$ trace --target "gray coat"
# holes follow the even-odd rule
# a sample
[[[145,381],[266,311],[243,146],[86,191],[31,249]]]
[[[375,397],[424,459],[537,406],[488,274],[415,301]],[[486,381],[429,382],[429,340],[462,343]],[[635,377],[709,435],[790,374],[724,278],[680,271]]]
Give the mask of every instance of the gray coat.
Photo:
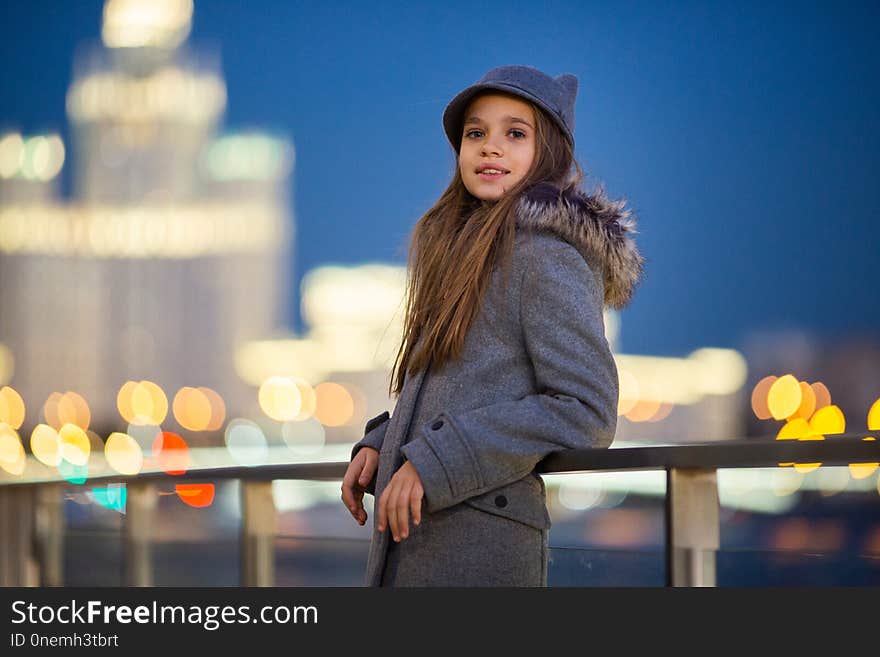
[[[377,501],[394,473],[407,458],[419,473],[424,490],[421,524],[410,524],[409,537],[395,544],[388,529],[378,533],[374,506],[373,531],[365,578],[366,586],[547,586],[549,518],[544,482],[533,469],[548,453],[568,448],[609,447],[616,431],[618,395],[617,369],[604,333],[603,306],[624,307],[642,275],[642,258],[633,242],[634,223],[622,206],[595,195],[572,192],[560,198],[557,190],[545,185],[531,190],[518,206],[517,233],[507,280],[498,267],[491,275],[484,302],[467,335],[461,357],[438,368],[429,367],[407,378],[390,417],[387,412],[369,421],[365,437],[353,446],[352,458],[363,445],[380,451],[378,471],[367,489]]]

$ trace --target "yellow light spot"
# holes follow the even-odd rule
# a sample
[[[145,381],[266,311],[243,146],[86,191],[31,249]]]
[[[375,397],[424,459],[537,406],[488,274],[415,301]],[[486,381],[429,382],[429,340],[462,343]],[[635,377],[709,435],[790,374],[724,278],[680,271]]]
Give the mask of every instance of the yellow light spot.
[[[283,422],[295,419],[302,408],[302,396],[298,387],[290,378],[274,376],[266,380],[259,388],[258,397],[259,404],[264,413],[272,419]]]
[[[840,408],[835,405],[830,405],[822,408],[815,412],[809,421],[814,433],[827,435],[844,433],[845,429],[845,418]]]
[[[779,378],[774,375],[768,375],[763,378],[757,383],[753,389],[751,399],[752,409],[758,419],[764,420],[772,418],[772,414],[769,409],[768,404],[768,394],[772,385]]]
[[[114,432],[108,438],[104,448],[105,457],[112,468],[123,475],[135,475],[141,471],[143,463],[143,453],[138,443],[130,436],[124,433]]]
[[[880,463],[856,463],[854,464],[849,464],[849,467],[851,475],[854,479],[864,479],[871,475],[880,465]],[[876,439],[870,435],[861,439],[864,441],[875,441]]]
[[[801,389],[798,380],[793,376],[788,374],[779,378],[772,384],[768,393],[768,407],[773,418],[777,420],[781,420],[791,416],[797,410],[801,403],[802,397]]]
[[[872,431],[880,430],[880,398],[878,398],[872,405],[868,413],[867,424],[868,429]]]
[[[38,460],[48,466],[57,467],[61,461],[61,445],[60,438],[56,430],[52,427],[46,424],[41,423],[36,426],[32,432],[30,443],[31,451]]]
[[[798,439],[802,437],[811,435],[813,431],[809,423],[802,418],[796,418],[783,425],[777,435],[775,440],[787,440]],[[781,467],[792,466],[794,462],[786,462],[777,464]]]
[[[298,422],[304,421],[312,417],[315,412],[317,404],[317,395],[314,388],[304,379],[297,377],[289,377],[299,390],[301,401],[301,407],[299,413],[292,420]]]
[[[26,463],[26,457],[21,440],[16,430],[6,423],[0,423],[0,467],[10,474],[17,475],[21,475],[24,470]]]
[[[802,396],[802,400],[800,405],[793,415],[787,419],[792,419],[796,417],[800,417],[809,420],[815,411],[816,399],[814,390],[808,383],[801,381],[799,385],[801,389]]]
[[[6,423],[14,429],[18,430],[21,426],[25,418],[25,406],[23,400],[16,390],[8,386],[4,386],[0,391],[0,422]]]
[[[132,404],[132,399],[134,391],[137,387],[137,383],[133,381],[127,381],[120,389],[117,395],[117,408],[121,416],[129,423],[133,423],[135,416]]]
[[[831,397],[830,392],[823,382],[813,382],[811,385],[816,397],[816,403],[815,410],[817,411],[822,408],[831,404]]]
[[[16,133],[4,135],[0,142],[0,178],[5,179],[11,178],[17,174],[20,170],[23,162],[24,154],[24,142],[21,135]]]
[[[64,424],[59,431],[62,458],[73,465],[78,466],[83,466],[87,464],[90,456],[91,446],[89,438],[85,431],[79,427],[73,424]]]
[[[168,403],[164,391],[156,384],[151,381],[143,380],[135,385],[131,395],[131,408],[133,413],[132,424],[148,424],[161,425],[168,413]]]
[[[821,466],[821,463],[795,463],[794,468],[796,471],[803,474],[811,471]],[[824,440],[824,436],[820,435],[812,435],[801,437],[797,440],[805,441],[818,440]]]

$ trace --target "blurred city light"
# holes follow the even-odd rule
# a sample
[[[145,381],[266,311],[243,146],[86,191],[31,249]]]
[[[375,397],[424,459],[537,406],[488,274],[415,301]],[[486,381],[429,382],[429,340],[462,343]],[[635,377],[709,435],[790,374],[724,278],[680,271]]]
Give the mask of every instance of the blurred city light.
[[[0,391],[0,422],[6,423],[14,429],[18,430],[24,421],[26,411],[24,401],[16,390],[9,386],[4,386]]]
[[[786,374],[773,382],[768,392],[767,404],[773,418],[777,420],[781,420],[789,417],[795,414],[801,403],[802,397],[801,389],[798,381],[792,374]]]
[[[120,474],[133,475],[140,473],[143,465],[143,451],[135,439],[125,433],[115,432],[110,434],[104,446],[104,454],[109,465]]]
[[[214,499],[215,493],[215,488],[213,484],[175,484],[175,491],[180,499],[186,504],[192,507],[199,508],[203,508],[211,505]]]
[[[186,442],[180,435],[167,431],[156,434],[152,446],[152,456],[162,470],[168,474],[175,475],[184,474],[190,466],[190,455],[189,448]]]
[[[51,467],[57,467],[60,463],[62,458],[61,443],[61,439],[56,429],[49,425],[40,423],[32,431],[30,444],[31,450],[35,458],[44,464]]]
[[[261,428],[253,421],[243,418],[235,418],[228,423],[225,432],[225,440],[228,452],[236,464],[251,466],[265,463],[268,455],[268,448],[266,439]]]
[[[6,423],[0,423],[0,468],[13,475],[21,475],[25,468],[26,462],[26,454],[19,435],[16,430]]]
[[[140,47],[173,48],[182,43],[187,37],[190,30],[193,11],[193,0],[106,0],[103,11],[102,40],[108,48],[129,48]]]

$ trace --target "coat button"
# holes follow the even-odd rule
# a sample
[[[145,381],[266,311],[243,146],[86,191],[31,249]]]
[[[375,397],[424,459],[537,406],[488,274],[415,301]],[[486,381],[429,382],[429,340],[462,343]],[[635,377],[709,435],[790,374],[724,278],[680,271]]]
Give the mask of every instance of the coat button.
[[[507,503],[508,503],[507,498],[503,495],[499,495],[495,498],[494,502],[497,507],[502,508],[506,507]]]
[[[431,428],[434,430],[438,430],[443,427],[444,423],[442,420],[437,420],[432,424]]]

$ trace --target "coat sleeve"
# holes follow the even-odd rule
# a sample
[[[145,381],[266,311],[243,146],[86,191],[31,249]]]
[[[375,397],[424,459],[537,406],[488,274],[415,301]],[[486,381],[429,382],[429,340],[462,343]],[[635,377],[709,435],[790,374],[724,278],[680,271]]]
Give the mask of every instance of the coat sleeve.
[[[387,410],[366,422],[364,437],[353,446],[351,453],[350,460],[353,460],[358,451],[364,447],[371,447],[380,452],[384,439],[385,435],[390,419],[390,415]],[[365,488],[366,492],[375,495],[376,474]]]
[[[527,252],[519,296],[519,311],[525,348],[532,363],[535,380],[535,394],[458,413],[441,413],[419,428],[419,434],[401,449],[420,475],[428,512],[433,512],[513,482],[530,473],[541,459],[552,452],[572,448],[609,447],[616,431],[619,382],[616,365],[605,336],[603,317],[603,281],[574,247],[560,240],[552,240],[549,247]]]

